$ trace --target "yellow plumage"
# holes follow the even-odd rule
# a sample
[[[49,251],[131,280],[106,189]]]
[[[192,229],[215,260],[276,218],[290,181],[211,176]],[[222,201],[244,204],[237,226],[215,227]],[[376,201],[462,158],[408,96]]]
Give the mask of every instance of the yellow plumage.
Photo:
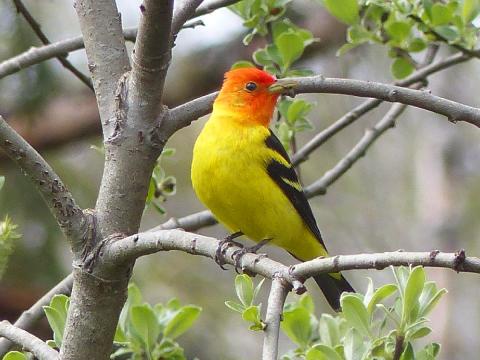
[[[305,225],[303,221],[289,200],[267,173],[266,166],[273,159],[285,165],[290,166],[282,156],[266,146],[265,139],[271,135],[268,129],[261,125],[253,125],[245,126],[240,124],[225,113],[218,116],[214,111],[195,143],[191,174],[193,187],[198,197],[215,215],[219,222],[223,224],[232,232],[242,231],[248,238],[257,242],[266,239],[271,239],[272,243],[285,249],[303,261],[327,255],[326,251]]]
[[[217,219],[233,233],[241,232],[253,241],[269,240],[273,244],[283,248],[300,260],[304,261],[328,255],[311,209],[306,199],[287,154],[279,141],[268,128],[279,93],[272,90],[280,85],[270,74],[254,68],[234,70],[226,74],[226,78],[219,95],[214,103],[212,115],[205,125],[194,146],[191,174],[193,187],[200,200],[210,209]],[[342,291],[355,291],[340,273],[317,275],[313,277],[322,290],[331,306],[336,310],[340,309],[339,299]]]

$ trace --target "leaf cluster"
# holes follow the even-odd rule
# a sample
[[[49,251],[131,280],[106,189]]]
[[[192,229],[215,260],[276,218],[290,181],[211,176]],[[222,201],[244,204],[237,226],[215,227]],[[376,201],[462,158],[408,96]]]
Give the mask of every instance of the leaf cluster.
[[[295,301],[285,305],[280,329],[297,347],[284,355],[281,360],[305,359],[310,360],[393,360],[396,347],[401,351],[399,360],[434,360],[440,351],[440,344],[430,343],[418,349],[417,340],[429,335],[431,330],[427,325],[427,316],[446,292],[446,289],[437,289],[436,284],[426,280],[425,270],[419,266],[414,268],[401,267],[391,268],[395,279],[394,283],[387,284],[375,289],[371,278],[365,293],[343,293],[341,299],[342,313],[335,316],[326,313],[316,316],[314,304],[310,295],[304,294]],[[236,294],[240,302],[230,301],[225,302],[226,306],[238,313],[242,314],[242,318],[250,324],[250,330],[258,331],[266,328],[261,316],[261,304],[255,305],[258,293],[263,283],[263,279],[255,288],[251,278],[246,274],[236,276],[235,283]]]
[[[0,279],[1,279],[6,269],[8,262],[8,260],[13,251],[15,240],[21,237],[17,230],[17,225],[13,223],[7,214],[2,222],[0,219]],[[0,175],[0,190],[2,189],[5,183],[5,177]]]
[[[254,287],[251,277],[245,274],[241,275],[237,275],[235,279],[235,286],[236,294],[240,302],[232,301],[231,300],[225,301],[225,305],[232,310],[241,314],[243,320],[251,324],[249,329],[255,331],[261,331],[266,327],[260,316],[261,312],[261,303],[255,306],[254,304],[259,292],[264,282],[264,278]]]
[[[245,27],[251,29],[244,39],[244,43],[249,43],[255,35],[263,36],[268,42],[266,46],[255,51],[252,56],[253,62],[241,60],[235,63],[231,68],[261,66],[266,71],[274,75],[278,78],[300,76],[307,76],[313,74],[310,70],[291,68],[303,55],[306,48],[317,40],[311,32],[294,24],[284,16],[289,1],[259,1],[243,0],[229,8],[243,18]],[[297,132],[314,129],[307,117],[314,104],[304,100],[291,101],[282,97],[278,104],[279,114],[276,126],[278,137],[288,152],[291,143]]]
[[[114,340],[114,351],[111,355],[111,359],[132,360],[156,359],[169,360],[185,360],[184,350],[176,341],[178,337],[187,331],[196,321],[201,311],[200,307],[193,305],[181,305],[177,299],[172,299],[165,304],[158,303],[153,306],[144,302],[140,291],[136,285],[130,284],[128,288],[128,299],[121,312]],[[55,295],[48,306],[43,307],[50,326],[53,331],[53,340],[48,340],[46,344],[57,349],[61,347],[70,302],[70,298],[65,295]],[[3,360],[28,360],[27,354],[15,351],[6,354]]]
[[[343,293],[341,299],[342,313],[336,317],[323,313],[319,320],[314,314],[313,303],[307,294],[297,302],[285,306],[282,330],[298,347],[282,358],[285,360],[303,358],[310,360],[332,359],[337,360],[393,360],[396,347],[401,349],[400,360],[433,360],[439,354],[440,344],[430,343],[414,352],[415,341],[428,335],[432,331],[427,325],[427,316],[446,292],[445,289],[438,290],[434,282],[426,281],[424,268],[419,266],[414,268],[392,268],[396,283],[387,284],[375,289],[370,278],[365,294]]]
[[[162,166],[162,160],[165,158],[174,156],[176,150],[173,148],[164,148],[161,154],[157,160],[151,176],[146,202],[146,206],[151,206],[159,213],[163,215],[166,211],[161,204],[166,201],[168,197],[174,196],[176,193],[176,178],[171,175],[167,175]]]
[[[429,44],[441,42],[455,46],[467,52],[473,49],[478,39],[478,28],[474,21],[480,12],[480,0],[449,0],[445,1],[423,0],[395,0],[391,1],[375,0],[324,0],[323,3],[326,9],[335,17],[349,26],[347,32],[347,43],[338,50],[339,56],[364,43],[376,43],[386,45],[389,50],[389,56],[393,58],[391,72],[395,78],[404,78],[413,72],[418,65],[414,59],[414,54],[424,50]]]

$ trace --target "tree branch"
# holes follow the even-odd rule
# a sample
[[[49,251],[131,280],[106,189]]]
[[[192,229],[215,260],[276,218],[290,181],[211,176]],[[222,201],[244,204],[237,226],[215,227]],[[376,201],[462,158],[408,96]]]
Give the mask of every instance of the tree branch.
[[[13,325],[18,328],[23,330],[30,331],[40,318],[41,319],[45,315],[44,313],[43,306],[49,305],[51,300],[55,295],[60,294],[70,295],[73,282],[73,278],[72,274],[70,274],[66,277],[54,287],[50,290],[33,305],[28,310],[24,311]],[[9,351],[13,344],[12,342],[6,339],[0,339],[0,359]]]
[[[172,28],[171,32],[174,37],[181,29],[188,19],[198,16],[194,13],[203,0],[183,0],[179,6],[175,8],[172,24]]]
[[[369,147],[385,132],[389,129],[395,126],[396,119],[402,114],[406,107],[406,105],[400,104],[394,104],[382,119],[372,128],[366,130],[364,135],[360,141],[351,149],[347,155],[343,158],[331,169],[326,172],[321,178],[310,185],[305,189],[305,193],[310,197],[326,193],[327,188],[351,168],[355,162],[365,155]]]
[[[0,115],[0,146],[5,152],[21,169],[33,182],[64,233],[69,240],[73,251],[82,252],[83,245],[89,235],[89,231],[92,221],[89,216],[85,215],[77,204],[69,191],[58,176],[45,160],[20,136],[10,127],[4,119]]]
[[[350,79],[328,78],[321,76],[316,76],[300,78],[291,78],[290,80],[298,82],[294,89],[295,93],[327,93],[349,95],[363,97],[370,97],[384,100],[390,102],[397,102],[413,106],[446,116],[451,122],[464,121],[480,127],[480,109],[436,96],[426,91],[416,90],[375,82]]]
[[[316,135],[292,156],[292,164],[295,166],[307,160],[309,155],[315,150],[340,131],[352,123],[371,110],[379,106],[384,101],[377,99],[370,99],[357,106],[328,127]],[[395,85],[402,86],[409,86],[417,82],[423,82],[428,76],[452,66],[466,61],[472,58],[461,53],[457,53],[447,58],[426,66],[416,71],[408,77],[400,81],[395,83]]]
[[[142,14],[133,56],[132,61],[133,65],[129,87],[129,100],[131,105],[135,105],[135,101],[139,101],[147,105],[139,106],[137,111],[141,111],[144,121],[149,123],[153,123],[160,110],[164,81],[171,57],[171,31],[173,4],[173,0],[160,1],[152,0],[145,0],[140,8]]]
[[[265,321],[266,324],[263,347],[262,360],[277,360],[278,356],[278,347],[280,324],[282,317],[283,309],[286,298],[291,288],[290,284],[286,283],[281,277],[273,277],[271,288],[269,295]]]
[[[58,56],[65,56],[70,52],[84,48],[83,36],[77,36],[77,37],[60,41],[41,47],[33,47],[26,51],[18,55],[0,63],[0,79],[7,76],[33,65]],[[210,13],[218,9],[238,2],[240,0],[215,0],[199,6],[192,18]],[[125,40],[135,42],[138,29],[136,28],[128,28],[123,30],[123,33]]]
[[[298,86],[295,93],[311,92],[320,93],[332,93],[374,98],[367,101],[358,106],[341,118],[335,123],[320,133],[306,145],[300,149],[293,159],[294,164],[300,164],[315,149],[335,134],[384,101],[397,102],[422,108],[448,116],[453,121],[468,121],[480,127],[480,110],[478,109],[432,95],[424,91],[404,89],[399,86],[408,86],[423,80],[430,75],[467,60],[471,58],[463,54],[456,54],[441,61],[424,67],[398,83],[390,85],[366,81],[347,79],[324,78],[320,76],[313,77],[297,78]],[[168,119],[164,120],[162,126],[167,132],[174,132],[191,124],[191,122],[211,112],[213,102],[219,92],[214,92],[181,105],[170,110]],[[434,103],[430,104],[433,99]]]
[[[5,320],[0,322],[0,335],[19,345],[24,349],[32,353],[37,358],[40,360],[47,360],[58,359],[58,353],[41,340],[33,335],[24,330],[17,328],[9,323],[9,322]]]
[[[115,94],[115,90],[122,76],[126,71],[130,70],[130,66],[124,41],[120,17],[114,0],[84,0],[80,1],[76,0],[74,4],[78,17],[84,40],[88,61],[88,66],[91,74],[99,109],[100,116],[102,123],[104,137],[107,138],[113,133],[114,125],[112,119],[115,119],[116,111]]]
[[[21,0],[13,0],[14,3],[17,10],[17,12],[21,13],[34,32],[44,45],[52,44],[47,37],[43,32],[39,24],[30,13],[24,5]],[[89,78],[86,76],[76,68],[66,59],[66,55],[62,54],[57,56],[56,57],[62,65],[81,81],[93,91],[93,86]]]
[[[258,274],[270,279],[280,276],[292,284],[295,291],[303,288],[297,283],[298,279],[304,279],[318,274],[358,269],[375,269],[380,270],[391,265],[395,266],[420,265],[427,267],[436,267],[449,268],[459,272],[467,272],[480,273],[480,258],[474,257],[466,257],[463,250],[458,253],[444,253],[436,251],[428,252],[400,252],[402,251],[369,254],[341,255],[325,258],[320,258],[297,264],[292,267],[287,266],[267,258],[263,255],[248,253],[243,256],[240,262],[242,270]],[[219,242],[217,239],[179,230],[159,230],[161,231],[139,233],[111,243],[105,246],[101,261],[110,266],[127,262],[142,256],[162,251],[177,250],[214,259]],[[225,257],[228,264],[235,265],[232,255],[240,248],[234,246],[226,248]]]

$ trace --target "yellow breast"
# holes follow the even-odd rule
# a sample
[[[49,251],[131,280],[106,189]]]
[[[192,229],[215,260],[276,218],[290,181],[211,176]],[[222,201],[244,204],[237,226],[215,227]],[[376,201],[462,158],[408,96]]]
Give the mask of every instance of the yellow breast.
[[[212,116],[195,142],[191,173],[192,185],[201,202],[212,211],[217,220],[233,232],[241,231],[248,237],[256,242],[266,239],[272,239],[272,243],[284,248],[300,259],[305,260],[327,254],[307,229],[302,219],[283,192],[268,175],[266,171],[267,163],[273,158],[281,162],[286,161],[265,145],[265,140],[270,134],[268,129],[263,126],[241,126],[233,120]]]

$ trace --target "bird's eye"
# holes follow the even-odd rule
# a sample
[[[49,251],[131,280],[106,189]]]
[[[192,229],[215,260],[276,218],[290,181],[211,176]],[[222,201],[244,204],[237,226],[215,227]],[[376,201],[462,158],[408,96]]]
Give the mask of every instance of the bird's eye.
[[[253,82],[248,82],[245,87],[246,90],[252,92],[250,91],[254,91],[257,87],[257,84]]]

